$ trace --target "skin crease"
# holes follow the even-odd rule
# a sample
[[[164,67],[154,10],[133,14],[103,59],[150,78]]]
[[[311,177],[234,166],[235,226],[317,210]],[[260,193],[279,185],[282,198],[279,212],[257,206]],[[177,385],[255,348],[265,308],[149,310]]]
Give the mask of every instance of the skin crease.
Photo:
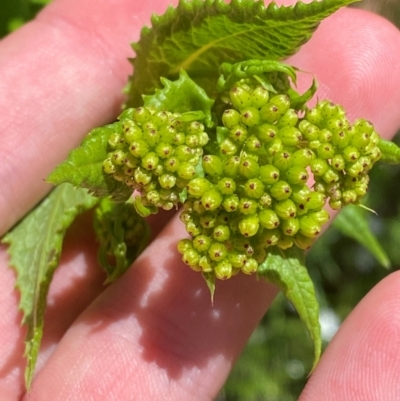
[[[49,294],[44,341],[38,364],[38,372],[29,395],[23,398],[30,401],[115,400],[210,400],[214,398],[250,334],[272,301],[277,289],[251,277],[241,276],[218,284],[213,308],[202,279],[182,263],[175,249],[176,239],[184,234],[180,222],[163,214],[161,219],[153,218],[152,225],[158,236],[126,275],[105,290],[102,286],[104,278],[96,263],[95,245],[88,215],[82,216],[73,226],[67,237],[61,264],[55,275]],[[102,125],[116,116],[122,99],[120,93],[131,70],[126,58],[132,56],[128,43],[138,39],[139,27],[148,22],[151,12],[164,12],[167,1],[103,0],[101,9],[96,0],[57,0],[32,23],[0,42],[0,93],[7,93],[0,100],[2,114],[1,123],[0,177],[6,190],[0,194],[1,231],[4,232],[35,204],[49,188],[41,181],[67,154],[93,126]],[[392,25],[377,16],[354,10],[342,10],[323,22],[311,41],[288,61],[305,71],[312,71],[320,82],[319,98],[327,97],[345,106],[351,119],[362,116],[373,121],[380,134],[390,138],[399,126],[400,85],[399,58],[400,35]],[[301,396],[301,400],[390,401],[400,399],[399,368],[400,323],[395,313],[399,308],[399,273],[394,273],[376,286],[349,316],[331,343]],[[14,274],[8,267],[4,246],[0,251],[0,399],[6,401],[21,400],[24,394],[23,371],[25,362],[22,356],[25,331],[20,325],[21,316],[18,311],[18,294],[14,289]],[[310,75],[304,74],[298,85],[303,89],[310,81]],[[20,142],[24,144],[24,164],[18,159]]]

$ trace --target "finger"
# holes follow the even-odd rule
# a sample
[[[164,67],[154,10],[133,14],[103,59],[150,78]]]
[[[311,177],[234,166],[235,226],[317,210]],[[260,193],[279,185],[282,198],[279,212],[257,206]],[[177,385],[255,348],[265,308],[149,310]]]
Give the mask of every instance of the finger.
[[[400,273],[396,272],[386,278],[369,293],[352,312],[344,322],[326,350],[321,360],[301,396],[300,401],[327,401],[331,400],[352,401],[360,400],[367,401],[383,400],[388,401],[397,401],[400,397],[400,383],[398,374],[400,367],[400,322],[397,315],[400,305],[400,297],[398,289],[400,284]]]
[[[79,319],[67,333],[34,383],[30,399],[53,400],[72,398],[102,399],[102,394],[107,394],[110,398],[123,399],[138,397],[149,399],[174,399],[197,400],[213,398],[224,381],[245,340],[270,303],[274,290],[250,277],[238,276],[226,282],[218,283],[214,308],[210,304],[207,291],[200,277],[182,265],[176,252],[172,250],[183,230],[175,218],[126,275],[107,290]],[[339,46],[345,48],[337,61],[337,67],[353,56],[355,50],[342,45],[350,34],[357,36],[357,47],[372,35],[368,24],[373,23],[381,29],[374,31],[376,51],[382,55],[380,47],[384,42],[389,56],[385,58],[390,65],[378,64],[378,76],[387,79],[392,77],[391,70],[400,60],[392,57],[399,44],[398,32],[375,23],[373,15],[352,11],[344,11],[330,19],[331,29],[335,29],[336,35],[328,37],[331,48],[328,53]],[[323,82],[328,82],[327,66],[333,61],[327,56],[323,65],[318,56],[321,51],[322,38],[317,36],[316,43],[312,40],[306,49],[291,59],[293,63],[306,61],[311,71],[315,71]],[[376,73],[370,70],[370,75],[364,75],[364,80],[358,83],[360,89],[368,87],[378,105],[396,101],[398,95],[392,93],[400,84],[398,79],[390,91],[382,90],[381,83],[376,83]],[[385,115],[392,126],[382,124],[381,128],[389,135],[394,133],[398,122],[392,114],[394,110],[381,110],[381,114],[375,114],[383,123]],[[335,90],[328,91],[338,101],[345,103],[348,96],[353,97],[352,92],[335,85]],[[355,117],[358,112],[362,99],[349,103],[349,110]],[[357,56],[370,58],[374,52],[373,48],[368,48],[368,53]],[[322,85],[319,94],[325,97],[329,88]],[[352,68],[353,83],[359,71]],[[358,64],[363,67],[365,62],[361,59]],[[367,108],[366,114],[373,112]]]
[[[0,192],[0,236],[32,207],[51,188],[43,182],[53,168],[64,159],[69,151],[78,144],[90,129],[113,120],[120,110],[122,99],[122,90],[132,70],[127,58],[133,56],[130,46],[131,42],[138,39],[141,27],[149,22],[151,13],[165,11],[169,2],[165,0],[154,1],[104,0],[100,5],[96,0],[58,0],[49,5],[36,19],[0,42],[0,93],[5,94],[0,97],[2,145],[0,149],[0,180],[5,190]]]

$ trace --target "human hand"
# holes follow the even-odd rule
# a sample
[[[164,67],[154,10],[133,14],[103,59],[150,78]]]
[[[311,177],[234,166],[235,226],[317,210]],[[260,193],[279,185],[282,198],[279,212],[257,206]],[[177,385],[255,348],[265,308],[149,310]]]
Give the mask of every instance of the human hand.
[[[205,400],[214,398],[250,334],[277,292],[276,288],[249,277],[240,276],[218,284],[214,306],[210,305],[209,293],[200,277],[182,264],[175,248],[176,240],[183,230],[177,219],[163,214],[152,218],[153,232],[159,233],[131,270],[106,290],[102,285],[104,277],[97,265],[94,238],[85,216],[74,225],[66,241],[61,264],[55,275],[49,295],[45,334],[36,377],[28,400],[127,400],[136,399]],[[48,188],[42,181],[91,128],[105,123],[116,116],[122,98],[120,94],[130,70],[127,57],[131,56],[129,43],[138,39],[139,31],[152,12],[163,13],[167,2],[102,1],[101,9],[95,0],[57,0],[35,21],[4,40],[0,45],[1,92],[8,94],[0,100],[3,112],[2,121],[1,177],[5,190],[0,197],[1,228],[3,232],[36,203]],[[320,87],[318,95],[344,105],[351,119],[362,116],[371,120],[383,137],[391,137],[400,123],[400,98],[399,55],[400,36],[397,30],[378,17],[354,10],[342,10],[324,22],[313,38],[289,63],[316,74]],[[345,322],[323,357],[304,392],[302,400],[398,400],[400,391],[397,375],[400,362],[397,346],[399,325],[393,317],[400,301],[395,288],[400,279],[397,273],[377,286]],[[18,296],[13,287],[15,279],[2,247],[1,251],[0,330],[0,400],[20,400],[24,392],[23,373],[25,362],[22,357],[24,332],[19,326]]]

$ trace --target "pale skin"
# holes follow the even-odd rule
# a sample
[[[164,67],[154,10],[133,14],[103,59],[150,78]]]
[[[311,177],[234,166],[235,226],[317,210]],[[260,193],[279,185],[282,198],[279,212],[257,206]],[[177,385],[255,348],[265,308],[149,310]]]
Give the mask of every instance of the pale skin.
[[[90,226],[90,216],[84,216],[75,224],[67,237],[60,267],[56,272],[49,294],[44,340],[30,394],[25,395],[23,345],[25,329],[20,327],[21,316],[18,310],[18,294],[14,287],[15,274],[8,268],[5,247],[0,248],[0,399],[6,401],[27,400],[50,401],[91,400],[212,400],[217,394],[246,341],[277,293],[277,288],[243,275],[218,284],[213,307],[202,278],[182,263],[175,249],[176,239],[185,234],[176,216],[163,214],[151,220],[154,234],[152,243],[128,272],[110,287],[103,287],[104,276],[96,262],[96,246]],[[140,28],[149,22],[151,13],[163,13],[168,1],[97,0],[56,0],[35,21],[0,42],[0,104],[1,116],[0,179],[3,190],[0,195],[0,233],[4,233],[50,190],[43,180],[91,128],[107,123],[118,114],[122,98],[121,91],[131,71],[127,58],[132,56],[129,43],[138,39]],[[400,125],[400,34],[391,24],[375,15],[353,10],[342,10],[323,22],[311,41],[288,61],[303,70],[315,73],[320,85],[317,97],[330,99],[345,106],[350,118],[364,117],[372,121],[382,136],[390,139]],[[350,314],[329,346],[303,392],[301,401],[357,400],[392,401],[400,399],[400,318],[400,274],[394,273],[377,285]],[[309,83],[310,75],[305,74],[300,83],[300,89]]]

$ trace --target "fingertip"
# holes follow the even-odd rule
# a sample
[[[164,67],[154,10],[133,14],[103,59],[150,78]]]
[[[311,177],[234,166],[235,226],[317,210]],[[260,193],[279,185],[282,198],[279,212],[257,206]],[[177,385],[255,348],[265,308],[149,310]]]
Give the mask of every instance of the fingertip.
[[[400,319],[398,313],[400,306],[400,293],[398,289],[400,285],[400,272],[395,272],[384,279],[363,299],[344,322],[325,352],[319,364],[310,379],[300,399],[302,401],[339,400],[343,401],[366,400],[377,400],[394,401],[400,398],[400,384],[398,377],[400,366]]]

